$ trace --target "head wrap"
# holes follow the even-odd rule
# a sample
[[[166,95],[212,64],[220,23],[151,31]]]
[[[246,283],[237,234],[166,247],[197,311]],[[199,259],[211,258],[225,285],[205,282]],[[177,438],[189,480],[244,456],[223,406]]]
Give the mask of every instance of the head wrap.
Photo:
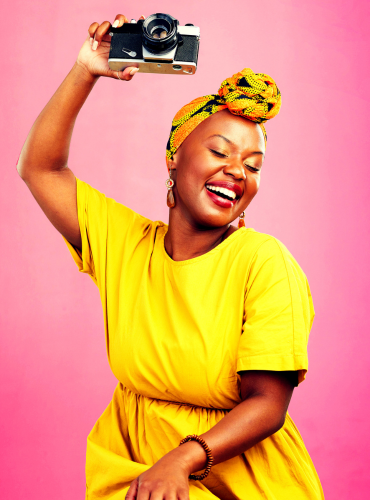
[[[260,124],[266,141],[267,136],[263,123],[277,115],[281,105],[281,94],[273,79],[268,75],[261,73],[256,74],[248,67],[222,82],[217,94],[206,95],[195,99],[178,111],[173,120],[170,136],[167,144],[166,157],[167,162],[172,159],[174,154],[189,134],[204,120],[215,113],[224,109],[228,109],[232,113]]]

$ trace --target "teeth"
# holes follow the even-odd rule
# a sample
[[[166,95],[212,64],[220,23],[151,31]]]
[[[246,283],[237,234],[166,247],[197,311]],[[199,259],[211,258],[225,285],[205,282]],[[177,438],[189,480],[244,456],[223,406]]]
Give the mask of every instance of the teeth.
[[[216,192],[220,192],[225,195],[231,198],[231,199],[235,199],[236,197],[236,193],[233,191],[225,188],[213,186],[214,185],[207,185],[206,187],[210,190]]]

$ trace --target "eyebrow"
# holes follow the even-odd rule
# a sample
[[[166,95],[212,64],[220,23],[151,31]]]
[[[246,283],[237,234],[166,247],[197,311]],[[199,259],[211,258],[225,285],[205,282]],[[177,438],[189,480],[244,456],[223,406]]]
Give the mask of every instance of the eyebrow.
[[[208,138],[217,137],[222,138],[224,140],[228,143],[234,145],[235,145],[231,140],[224,136],[220,134],[215,134],[211,136]],[[257,154],[264,155],[264,153],[260,151],[256,151],[250,154]]]
[[[213,134],[215,135],[210,136],[210,138],[215,137],[219,137],[223,139],[228,143],[234,144],[233,142],[224,136],[220,134]]]

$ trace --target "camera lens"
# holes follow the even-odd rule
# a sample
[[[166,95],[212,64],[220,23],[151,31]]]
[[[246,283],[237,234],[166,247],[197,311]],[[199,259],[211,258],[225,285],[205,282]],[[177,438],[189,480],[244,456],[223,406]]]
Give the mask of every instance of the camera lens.
[[[157,26],[153,28],[151,32],[151,36],[155,39],[161,39],[165,38],[168,34],[167,30],[162,26]]]
[[[177,31],[178,21],[170,15],[164,14],[153,14],[147,18],[143,23],[143,43],[150,52],[155,53],[168,52],[176,46],[178,40]]]

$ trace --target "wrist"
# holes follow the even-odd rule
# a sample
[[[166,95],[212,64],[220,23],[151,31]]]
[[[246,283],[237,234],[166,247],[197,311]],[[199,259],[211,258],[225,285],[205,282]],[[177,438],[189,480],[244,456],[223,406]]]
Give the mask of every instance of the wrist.
[[[188,475],[197,471],[199,471],[205,468],[207,463],[207,456],[203,448],[200,444],[195,441],[189,441],[176,448],[170,452],[174,459],[178,459],[182,461],[185,469]]]
[[[76,74],[80,78],[87,83],[92,85],[96,83],[96,82],[99,78],[99,76],[95,75],[93,75],[83,63],[81,63],[77,60],[73,66],[73,70]]]

